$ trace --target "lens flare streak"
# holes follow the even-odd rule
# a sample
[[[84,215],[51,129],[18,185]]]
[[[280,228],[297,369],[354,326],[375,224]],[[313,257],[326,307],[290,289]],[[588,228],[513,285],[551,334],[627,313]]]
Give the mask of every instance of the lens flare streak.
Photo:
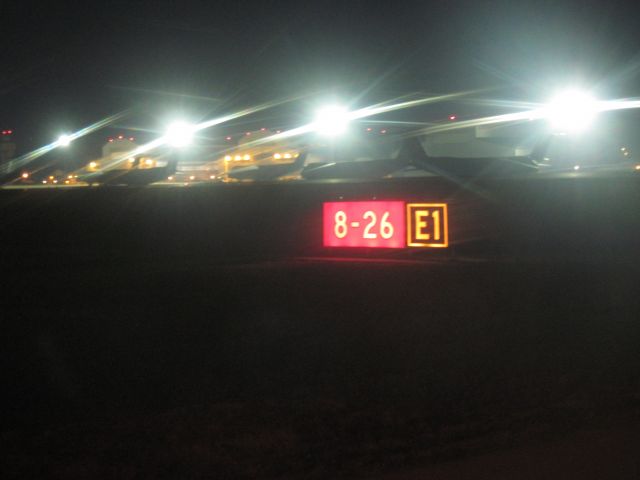
[[[477,91],[468,91],[451,94],[429,97],[397,103],[389,104],[385,102],[355,110],[347,113],[348,120],[357,120],[384,113],[394,111],[415,107],[431,103],[443,102],[471,94]],[[309,133],[315,131],[316,125],[314,122],[308,124],[250,142],[246,143],[245,147],[257,146],[265,143],[287,139]]]
[[[60,140],[53,142],[14,159],[0,166],[0,175],[8,174],[23,167],[33,161],[60,146]],[[129,111],[124,111],[108,117],[95,123],[68,135],[68,140],[71,142],[86,135],[102,128],[128,115]]]

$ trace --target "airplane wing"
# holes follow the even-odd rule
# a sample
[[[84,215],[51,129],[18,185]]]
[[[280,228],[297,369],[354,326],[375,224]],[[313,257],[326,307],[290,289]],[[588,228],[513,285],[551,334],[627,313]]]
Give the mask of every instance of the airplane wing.
[[[303,168],[307,154],[306,152],[301,152],[294,162],[288,164],[258,165],[235,169],[227,174],[229,178],[240,180],[253,180],[264,181],[275,180],[283,176],[291,174]]]

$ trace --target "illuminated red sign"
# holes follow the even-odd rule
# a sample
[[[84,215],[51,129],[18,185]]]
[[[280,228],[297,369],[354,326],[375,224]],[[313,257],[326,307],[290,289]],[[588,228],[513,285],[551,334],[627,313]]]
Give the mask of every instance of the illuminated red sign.
[[[365,202],[325,202],[323,209],[323,246],[328,247],[358,247],[381,248],[431,247],[448,247],[448,221],[446,204],[416,203],[407,203],[400,201],[367,201]]]
[[[405,248],[405,203],[401,201],[371,201],[369,202],[330,202],[324,203],[323,223],[324,227],[324,246],[339,247]]]

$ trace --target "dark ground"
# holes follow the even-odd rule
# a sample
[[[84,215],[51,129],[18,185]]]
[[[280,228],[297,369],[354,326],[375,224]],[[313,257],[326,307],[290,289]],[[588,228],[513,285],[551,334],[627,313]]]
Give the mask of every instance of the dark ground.
[[[321,478],[374,476],[573,437],[585,429],[612,430],[637,425],[640,419],[640,313],[638,245],[640,192],[638,180],[625,178],[484,184],[481,195],[434,181],[373,184],[226,186],[183,189],[104,189],[0,192],[3,255],[2,324],[1,470],[4,478]],[[450,201],[452,249],[414,254],[355,252],[362,260],[345,260],[339,251],[324,259],[301,258],[325,254],[319,244],[321,202],[342,197],[368,199],[373,197]],[[637,478],[638,464],[633,460],[616,478]]]

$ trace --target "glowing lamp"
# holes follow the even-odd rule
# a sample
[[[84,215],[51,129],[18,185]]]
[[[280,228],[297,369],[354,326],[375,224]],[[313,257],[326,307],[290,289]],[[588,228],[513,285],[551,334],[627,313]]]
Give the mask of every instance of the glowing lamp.
[[[173,123],[168,127],[164,138],[166,143],[174,147],[184,147],[191,144],[195,130],[194,126],[186,122],[178,121]]]
[[[557,95],[547,106],[545,110],[545,116],[553,129],[559,133],[577,133],[585,130],[594,120],[599,110],[598,103],[589,93],[577,90],[568,90]]]
[[[69,146],[72,140],[72,138],[70,135],[64,134],[59,137],[57,142],[59,146],[63,146],[64,147]]]
[[[325,107],[317,112],[313,124],[313,129],[319,134],[327,136],[336,136],[344,133],[347,129],[350,119],[349,112],[344,108],[336,105]]]

